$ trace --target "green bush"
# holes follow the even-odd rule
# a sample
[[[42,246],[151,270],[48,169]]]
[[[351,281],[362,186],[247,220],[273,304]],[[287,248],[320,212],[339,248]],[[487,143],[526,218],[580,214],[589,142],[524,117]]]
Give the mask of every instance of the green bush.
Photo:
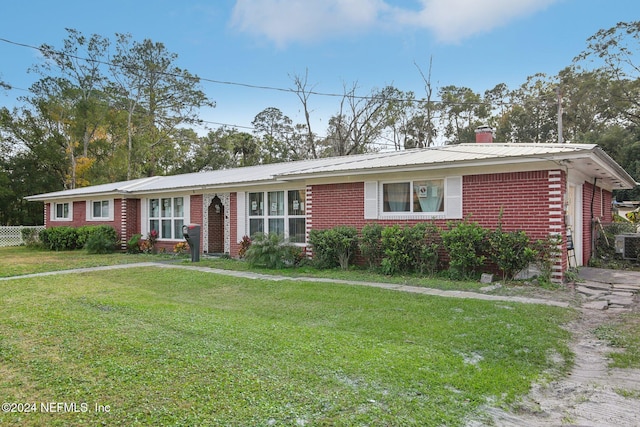
[[[401,227],[397,224],[392,226],[387,227],[382,230],[382,239],[381,243],[384,256],[381,263],[382,272],[388,275],[392,275],[398,273],[407,273],[411,268],[411,263],[412,257],[410,245],[410,239],[407,233],[408,227]]]
[[[358,245],[361,255],[366,259],[368,267],[373,270],[379,266],[383,257],[382,242],[382,230],[385,228],[381,225],[376,223],[371,223],[364,226],[361,231]]]
[[[246,251],[244,257],[247,261],[249,265],[253,267],[258,266],[273,269],[278,269],[295,265],[302,257],[302,251],[299,247],[286,243],[280,235],[276,234],[267,234],[257,233],[253,239],[251,244]]]
[[[23,241],[26,246],[31,247],[37,247],[41,245],[41,242],[39,237],[39,233],[38,229],[31,227],[25,227],[21,229],[21,236]]]
[[[87,225],[85,226],[81,226],[76,229],[78,237],[77,240],[77,246],[80,248],[84,248],[90,239],[95,236],[102,236],[107,239],[113,242],[115,246],[119,241],[116,230],[112,226],[104,225]]]
[[[537,240],[532,246],[535,253],[534,262],[540,271],[540,274],[538,278],[539,283],[544,285],[551,283],[551,278],[553,271],[553,266],[561,253],[559,246],[562,242],[561,237],[557,236],[549,236],[546,238]]]
[[[321,230],[311,230],[309,238],[309,242],[313,249],[313,255],[316,265],[321,268],[333,268],[339,266],[343,269],[347,269],[355,254],[358,243],[357,237],[358,233],[356,228],[347,226],[338,226],[331,229]]]
[[[111,238],[105,233],[94,233],[89,235],[85,243],[84,248],[88,253],[93,254],[101,254],[112,253],[116,250],[117,241]]]
[[[40,232],[40,237],[43,244],[47,249],[56,251],[73,250],[78,248],[78,235],[75,228],[68,226],[60,226],[46,229]]]
[[[503,280],[512,280],[515,275],[526,267],[535,259],[536,251],[530,247],[529,236],[523,231],[519,231],[503,232],[501,225],[497,229],[488,233],[489,255],[490,259],[498,268],[502,273]]]
[[[381,235],[381,246],[384,257],[381,263],[382,272],[389,275],[400,273],[416,272],[422,274],[435,272],[437,268],[440,233],[435,225],[427,223],[418,223],[412,227],[395,225],[383,229]]]
[[[442,245],[441,230],[435,224],[429,223],[418,223],[413,227],[412,234],[419,238],[419,251],[415,252],[413,267],[416,272],[420,274],[428,274],[432,275],[436,273],[438,268],[439,254],[439,250]]]
[[[448,224],[449,229],[442,232],[442,239],[449,256],[449,265],[451,278],[456,279],[471,279],[477,276],[477,268],[485,264],[486,258],[485,254],[487,244],[486,239],[488,231],[476,223],[469,222],[466,220],[461,222]]]
[[[40,231],[40,238],[45,248],[56,251],[73,250],[83,248],[90,239],[94,241],[91,245],[98,245],[99,241],[110,241],[114,247],[118,241],[117,232],[113,227],[105,225],[95,225],[91,226],[84,226],[76,228],[68,226],[53,227]]]
[[[139,234],[135,234],[128,240],[127,245],[127,253],[132,254],[138,254],[142,252],[141,246],[140,243],[142,236],[142,234],[137,233]]]

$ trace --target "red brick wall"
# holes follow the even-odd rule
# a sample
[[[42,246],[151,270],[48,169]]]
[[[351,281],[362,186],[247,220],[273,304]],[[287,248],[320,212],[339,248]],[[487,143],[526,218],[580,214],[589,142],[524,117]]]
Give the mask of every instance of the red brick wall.
[[[548,171],[508,173],[464,176],[463,181],[463,216],[487,228],[497,227],[501,207],[503,212],[502,222],[504,230],[524,230],[533,238],[542,238],[548,236],[550,229],[549,186],[556,183],[550,184]],[[307,216],[310,220],[310,229],[325,229],[340,225],[348,225],[361,229],[368,221],[389,225],[398,223],[412,225],[422,220],[364,220],[364,182],[347,184],[315,185],[311,187],[312,199],[307,201]],[[564,195],[564,174],[559,174],[558,190]],[[447,220],[434,220],[435,225],[446,226]],[[557,218],[563,218],[561,213]]]
[[[233,192],[234,193],[230,193],[229,211],[228,215],[230,215],[230,228],[229,232],[230,240],[230,256],[237,257],[239,252],[240,247],[239,242],[243,236],[238,236],[237,229],[238,224],[237,211],[237,193]]]
[[[533,172],[502,173],[463,176],[463,216],[487,228],[493,229],[497,226],[502,208],[502,228],[507,231],[523,230],[534,240],[546,238],[550,233],[560,233],[564,237],[564,212],[562,207],[566,188],[566,174],[560,171],[537,171]],[[384,225],[413,225],[423,220],[364,220],[364,183],[317,185],[311,186],[311,197],[307,196],[307,229],[327,229],[339,225],[353,226],[360,230],[367,222],[374,222]],[[566,249],[563,245],[563,255],[556,269],[555,279],[560,280],[566,264]],[[449,220],[427,220],[444,229]]]
[[[124,203],[121,200],[121,227],[120,234],[122,241],[122,249],[126,251],[126,244],[134,234],[139,234],[141,229],[141,203],[140,199],[125,199]]]
[[[203,252],[202,244],[203,240],[203,232],[204,234],[203,225],[203,195],[190,195],[190,223],[200,225],[201,229],[200,237],[201,245],[201,252]]]
[[[360,229],[368,222],[373,222],[364,219],[364,183],[360,182],[358,183],[319,185],[315,185],[311,186],[311,198],[307,197],[306,203],[307,229],[326,229],[341,225],[346,225],[353,226]]]
[[[549,171],[537,171],[533,172],[504,173],[466,176],[463,179],[463,215],[485,227],[494,229],[497,225],[501,209],[503,229],[508,231],[515,230],[524,230],[532,238],[538,239],[546,237],[550,230]],[[560,180],[559,185],[560,197],[564,197],[564,180]],[[560,212],[561,208],[553,210]]]
[[[47,219],[46,226],[48,227],[67,226],[78,227],[86,225],[108,225],[113,227],[116,229],[117,235],[120,235],[121,229],[121,199],[115,199],[113,205],[113,221],[87,221],[86,214],[86,201],[79,201],[73,202],[72,212],[73,214],[72,221],[56,221],[50,219],[51,211],[53,208],[49,203],[46,210],[49,217]]]
[[[592,219],[599,219],[601,223],[608,223],[613,221],[612,202],[613,198],[611,192],[603,189],[590,183],[585,182],[583,186],[583,205],[582,209],[583,213],[583,261],[586,266],[592,254],[592,247],[593,229],[598,225]]]

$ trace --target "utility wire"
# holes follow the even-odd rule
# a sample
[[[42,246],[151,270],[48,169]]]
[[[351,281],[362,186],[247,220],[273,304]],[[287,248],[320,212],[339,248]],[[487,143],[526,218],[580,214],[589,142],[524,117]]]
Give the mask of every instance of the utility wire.
[[[320,96],[341,98],[347,96],[354,99],[363,100],[386,100],[400,102],[415,102],[421,104],[460,105],[479,105],[500,106],[517,105],[516,103],[508,102],[494,102],[492,103],[484,101],[472,102],[454,102],[438,100],[413,99],[400,97],[370,96],[365,96],[352,94],[324,92],[310,90],[305,92],[306,94]],[[88,58],[63,52],[57,50],[44,48],[23,43],[17,42],[0,37],[0,41],[9,44],[36,50],[42,53],[50,53],[87,62],[95,63],[112,67],[117,65],[111,62]],[[301,91],[295,89],[230,81],[226,81],[203,77],[195,76],[200,81],[215,84],[242,87],[251,89],[268,90],[296,94]],[[181,77],[180,75],[167,72],[158,72],[162,74],[174,77]]]

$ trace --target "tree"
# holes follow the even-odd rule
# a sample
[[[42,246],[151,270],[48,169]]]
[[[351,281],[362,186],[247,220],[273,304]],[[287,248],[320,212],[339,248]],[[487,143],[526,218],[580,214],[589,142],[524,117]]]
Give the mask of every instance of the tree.
[[[546,75],[540,73],[527,78],[527,82],[509,94],[512,104],[511,108],[504,112],[500,120],[499,135],[507,142],[537,143],[557,141],[557,97],[556,93],[557,83],[549,80]]]
[[[102,89],[105,79],[101,71],[101,65],[104,60],[108,44],[107,40],[95,34],[87,38],[74,29],[66,29],[68,36],[63,42],[63,50],[58,50],[51,45],[43,44],[39,49],[44,58],[44,62],[32,68],[43,77],[31,87],[32,96],[27,98],[28,102],[49,118],[56,125],[56,131],[64,140],[65,149],[68,154],[69,164],[68,178],[66,184],[66,188],[75,188],[78,184],[88,186],[89,182],[77,182],[77,169],[79,164],[85,169],[91,166],[92,160],[89,153],[90,145],[95,139],[96,132],[103,121],[106,111]]]
[[[112,71],[115,81],[113,93],[119,105],[123,106],[127,112],[128,179],[142,174],[150,176],[160,172],[167,172],[166,162],[170,161],[180,154],[176,142],[180,126],[199,123],[198,113],[200,108],[214,105],[199,87],[200,78],[176,66],[177,54],[168,52],[163,44],[146,39],[142,42],[131,41],[131,35],[118,34],[117,53],[113,59]],[[139,172],[132,169],[134,164],[140,167]]]
[[[344,87],[344,94],[341,100],[339,112],[330,119],[325,154],[327,156],[341,156],[364,153],[371,150],[374,143],[378,141],[388,123],[386,106],[390,97],[395,93],[396,89],[392,87],[387,87],[381,90],[374,90],[369,96],[361,97],[356,95],[357,86],[355,82],[350,88]]]
[[[588,39],[587,49],[574,59],[574,63],[596,63],[598,68],[609,75],[610,79],[614,83],[610,89],[613,105],[625,119],[636,126],[640,125],[640,65],[637,56],[640,51],[640,20],[630,22],[621,22],[608,29],[602,29]]]
[[[228,140],[228,144],[233,154],[236,165],[240,167],[256,165],[261,163],[259,148],[259,146],[255,138],[249,133],[232,130],[226,137]]]
[[[260,139],[260,149],[262,153],[262,163],[272,163],[283,162],[298,159],[293,144],[294,138],[294,129],[292,120],[281,112],[278,108],[270,107],[257,114],[252,122],[254,129],[254,134]]]
[[[205,137],[199,137],[192,147],[190,152],[187,156],[187,160],[178,172],[182,173],[208,171],[230,168],[235,166],[232,149],[230,146],[229,134],[236,131],[223,127],[210,131]]]
[[[563,113],[562,117],[564,134],[563,139],[570,142],[580,142],[585,138],[594,133],[599,133],[611,126],[616,126],[619,122],[619,113],[615,108],[615,101],[611,99],[612,89],[612,82],[603,70],[583,71],[576,67],[567,67],[561,70],[558,76]]]
[[[310,119],[309,100],[310,96],[313,92],[314,86],[309,86],[308,79],[308,70],[306,70],[304,77],[297,75],[291,77],[294,83],[295,89],[292,89],[299,99],[302,105],[305,117],[305,125],[299,128],[305,130],[306,137],[304,142],[311,158],[318,158],[318,155],[316,143],[316,136],[313,132]]]
[[[442,113],[441,120],[444,127],[444,135],[447,139],[447,143],[453,144],[475,141],[475,129],[489,117],[489,111],[486,105],[478,94],[466,87],[458,87],[451,85],[440,89],[439,94],[442,105]]]
[[[15,109],[11,111],[3,107],[0,111],[0,146],[2,153],[0,160],[0,224],[38,225],[43,223],[43,205],[25,202],[24,197],[29,195],[60,190],[63,186],[67,172],[65,154],[60,148],[58,137],[55,133],[47,131],[47,125],[38,115],[34,115],[29,111]]]
[[[411,146],[416,147],[428,147],[432,146],[437,135],[437,130],[434,122],[436,114],[438,110],[435,103],[432,102],[433,89],[431,83],[432,57],[429,62],[429,70],[426,77],[419,66],[415,64],[422,77],[426,96],[420,104],[421,108],[421,113],[413,116],[408,129],[411,136]]]

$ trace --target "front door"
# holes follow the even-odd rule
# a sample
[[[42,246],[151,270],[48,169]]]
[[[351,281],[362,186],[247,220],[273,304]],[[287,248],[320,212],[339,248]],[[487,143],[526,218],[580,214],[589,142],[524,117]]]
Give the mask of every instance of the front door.
[[[216,196],[212,201],[208,209],[208,253],[213,254],[220,254],[224,253],[224,207],[220,199]]]

